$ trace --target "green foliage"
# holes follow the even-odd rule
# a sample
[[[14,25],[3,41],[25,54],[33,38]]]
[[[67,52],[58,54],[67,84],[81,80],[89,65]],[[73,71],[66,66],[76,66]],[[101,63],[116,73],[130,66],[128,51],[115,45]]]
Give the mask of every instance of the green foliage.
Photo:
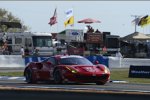
[[[23,76],[23,72],[0,72],[0,76],[15,76],[13,77],[18,76]]]
[[[22,27],[21,29],[17,28],[7,28],[7,26],[5,25],[0,25],[0,32],[23,32],[29,30],[29,27],[24,25],[22,21],[11,13],[12,12],[9,12],[4,9],[0,8],[0,23],[1,21],[8,22],[17,22],[21,23]]]

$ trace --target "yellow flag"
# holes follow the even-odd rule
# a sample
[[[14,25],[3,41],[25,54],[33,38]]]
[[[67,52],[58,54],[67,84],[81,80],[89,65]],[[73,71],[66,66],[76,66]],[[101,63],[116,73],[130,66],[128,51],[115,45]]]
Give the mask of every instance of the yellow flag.
[[[67,19],[64,23],[65,27],[70,24],[71,26],[75,23],[74,22],[73,9],[72,8],[67,10],[66,9],[65,15],[66,13],[66,19]]]
[[[147,25],[149,25],[150,23],[150,16],[148,16],[147,19]]]
[[[140,24],[141,28],[142,27],[146,26],[150,24],[150,16],[146,16],[146,17],[141,19]]]
[[[74,23],[74,16],[71,16],[69,19],[64,22],[65,28],[68,24],[73,25]]]

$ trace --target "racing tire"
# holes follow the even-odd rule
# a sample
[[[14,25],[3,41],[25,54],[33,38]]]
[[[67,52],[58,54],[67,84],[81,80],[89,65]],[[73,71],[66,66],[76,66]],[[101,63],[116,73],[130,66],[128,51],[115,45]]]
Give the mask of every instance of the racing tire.
[[[57,68],[54,72],[54,76],[53,74],[54,78],[54,82],[57,84],[62,84],[62,80],[63,82],[61,74]]]
[[[37,81],[33,80],[32,73],[31,69],[27,69],[25,72],[25,78],[27,83],[37,83],[35,82]]]

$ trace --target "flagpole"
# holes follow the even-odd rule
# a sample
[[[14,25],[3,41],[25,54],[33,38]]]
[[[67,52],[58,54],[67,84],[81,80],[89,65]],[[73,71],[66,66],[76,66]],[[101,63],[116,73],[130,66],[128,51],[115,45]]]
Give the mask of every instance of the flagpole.
[[[74,12],[74,6],[72,6],[73,12],[73,17],[75,17],[75,12],[74,14],[75,10]],[[74,28],[75,24],[75,18],[73,18],[74,22],[73,25],[73,29],[76,29]]]
[[[57,13],[57,34],[58,32],[58,26],[59,28],[58,21],[58,9],[56,5]]]
[[[147,34],[150,34],[150,25],[149,28],[149,33]]]
[[[57,34],[58,32],[58,21],[57,23]],[[58,18],[58,17],[57,16],[57,18]]]
[[[132,15],[130,16],[135,17],[135,21],[137,17],[137,16],[138,15]],[[135,33],[136,31],[136,22],[135,24]]]
[[[141,16],[136,15],[132,15],[130,16],[135,18],[135,21],[137,20],[136,19]],[[137,27],[136,22],[135,23],[135,32],[137,32]]]

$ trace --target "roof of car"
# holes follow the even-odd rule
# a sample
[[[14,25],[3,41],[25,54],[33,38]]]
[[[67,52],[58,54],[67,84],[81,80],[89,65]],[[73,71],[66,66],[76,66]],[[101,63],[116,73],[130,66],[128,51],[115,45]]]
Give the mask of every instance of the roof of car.
[[[76,55],[55,55],[56,58],[69,58],[73,57],[80,58],[84,58],[82,56]]]
[[[84,58],[82,56],[76,55],[67,55],[65,56],[60,57],[63,58],[68,58],[73,57],[80,58]]]

